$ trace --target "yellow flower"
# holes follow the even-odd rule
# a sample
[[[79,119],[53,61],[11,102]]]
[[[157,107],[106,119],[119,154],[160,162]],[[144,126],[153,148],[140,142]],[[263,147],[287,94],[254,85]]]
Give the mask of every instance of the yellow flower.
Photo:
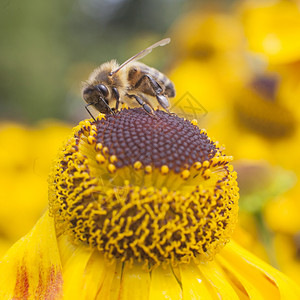
[[[87,121],[80,126],[61,154],[50,177],[49,204],[51,213],[54,217],[58,232],[62,232],[69,235],[79,244],[84,243],[105,253],[109,259],[119,258],[123,261],[134,259],[155,266],[164,261],[172,262],[189,260],[197,255],[202,260],[208,260],[228,241],[235,223],[237,212],[237,189],[235,175],[228,164],[232,157],[227,156],[196,126],[187,121],[160,111],[156,111],[156,117],[150,116],[143,111],[139,110],[124,110],[118,115],[107,116],[99,120],[98,124],[91,124]]]
[[[3,245],[8,245],[14,242],[28,232],[43,213],[47,206],[47,179],[52,161],[56,154],[59,147],[68,134],[70,128],[66,125],[51,121],[46,121],[33,128],[26,127],[19,124],[9,123],[4,123],[0,124],[0,138],[2,142],[0,149],[0,179],[1,183],[0,198],[0,236],[4,240]]]
[[[236,159],[242,159],[265,160],[272,164],[280,166],[288,170],[292,170],[297,173],[300,168],[300,160],[297,158],[299,150],[300,142],[299,118],[297,114],[297,107],[294,109],[286,105],[286,100],[277,92],[279,83],[276,75],[267,73],[255,76],[244,88],[237,89],[232,102],[224,112],[223,117],[219,119],[217,124],[208,124],[208,132],[224,142]],[[220,126],[223,130],[217,130]]]
[[[173,34],[172,39],[174,45],[174,54],[176,57],[176,62],[172,67],[168,75],[175,84],[177,95],[171,106],[172,111],[178,114],[183,113],[191,119],[198,119],[202,118],[205,111],[209,112],[205,119],[210,118],[217,120],[219,116],[213,113],[222,111],[228,105],[229,95],[247,79],[249,72],[243,51],[243,35],[239,21],[229,14],[217,12],[205,12],[201,9],[195,8],[193,12],[187,14],[176,23],[172,30]],[[200,111],[202,105],[205,110]]]
[[[299,2],[282,0],[277,1],[259,0],[251,0],[249,1],[244,1],[240,8],[240,12],[244,25],[245,32],[249,45],[250,50],[264,54],[271,64],[276,64],[287,63],[299,60],[300,56],[300,17]]]
[[[213,299],[221,297],[225,299],[296,299],[300,297],[300,288],[282,274],[258,259],[232,242],[228,243],[237,219],[238,202],[238,191],[235,172],[230,164],[232,158],[193,123],[158,110],[154,116],[149,115],[141,109],[127,109],[112,115],[100,115],[96,121],[88,120],[82,122],[76,127],[56,161],[49,179],[49,211],[43,216],[30,233],[14,245],[4,257],[0,265],[0,287],[1,298],[52,299]]]
[[[243,41],[242,29],[238,20],[229,14],[211,11],[203,11],[203,9],[195,7],[192,12],[185,15],[176,22],[172,29],[173,35],[173,41],[176,46],[174,49],[176,55],[180,58],[194,58],[198,60],[208,60],[217,56],[235,52],[240,49]]]

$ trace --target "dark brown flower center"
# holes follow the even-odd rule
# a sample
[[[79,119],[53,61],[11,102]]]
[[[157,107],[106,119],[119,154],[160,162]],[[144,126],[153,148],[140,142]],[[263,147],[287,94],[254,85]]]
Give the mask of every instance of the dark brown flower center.
[[[197,162],[203,162],[210,159],[215,156],[217,149],[213,142],[209,139],[205,133],[201,133],[199,128],[188,121],[168,114],[162,111],[156,111],[155,116],[149,116],[144,110],[137,108],[138,109],[123,110],[115,115],[108,115],[105,119],[101,119],[96,125],[97,131],[96,143],[101,143],[103,147],[107,147],[110,155],[114,155],[119,159],[114,165],[119,168],[133,164],[139,160],[144,166],[151,165],[157,168],[167,165],[170,169],[178,173]]]

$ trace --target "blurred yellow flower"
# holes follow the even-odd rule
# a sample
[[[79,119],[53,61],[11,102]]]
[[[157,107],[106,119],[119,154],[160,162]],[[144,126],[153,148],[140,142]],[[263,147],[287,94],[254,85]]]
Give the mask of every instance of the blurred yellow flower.
[[[297,158],[300,148],[300,140],[299,119],[296,106],[294,109],[286,105],[286,99],[282,99],[281,94],[278,93],[278,85],[280,84],[276,75],[267,73],[255,76],[251,81],[242,88],[236,90],[231,105],[224,109],[223,116],[213,123],[208,124],[208,132],[217,139],[223,141],[236,159],[242,159],[265,160],[274,165],[279,165],[288,170],[293,170],[296,174],[300,169],[300,162]],[[222,127],[222,131],[217,129]]]
[[[207,12],[197,8],[185,15],[176,22],[171,30],[171,34],[173,37],[175,55],[180,59],[191,58],[199,60],[207,60],[212,59],[219,55],[223,56],[230,53],[234,53],[242,47],[243,35],[241,25],[237,19],[232,16],[232,15],[220,12],[208,11]]]
[[[236,19],[229,14],[217,12],[201,12],[200,10],[188,14],[178,21],[172,28],[171,33],[174,44],[174,53],[177,62],[173,64],[169,72],[169,76],[175,84],[177,95],[171,106],[172,111],[190,118],[194,118],[202,121],[207,122],[207,119],[218,120],[218,113],[222,113],[231,98],[232,91],[241,85],[244,81],[248,80],[249,68],[243,50],[243,36],[241,27]],[[205,111],[211,113],[201,120]],[[192,104],[190,97],[186,97],[186,92],[193,97]],[[186,108],[193,106],[194,111],[190,111]],[[201,107],[205,108],[201,112]]]
[[[96,121],[86,120],[73,129],[73,133],[61,151],[51,174],[49,182],[49,209],[28,235],[15,244],[7,253],[0,264],[0,281],[0,293],[3,298],[102,299],[213,299],[220,297],[227,299],[296,299],[300,297],[300,288],[285,276],[232,242],[228,243],[237,219],[238,193],[236,174],[230,164],[231,158],[201,130],[193,123],[157,110],[155,119],[140,109],[127,109],[113,115],[100,115]]]
[[[243,23],[245,32],[249,45],[249,50],[260,53],[265,55],[271,64],[279,64],[292,62],[300,59],[300,15],[299,2],[295,0],[288,1],[284,0],[271,1],[267,0],[250,0],[246,1],[243,1],[239,9],[239,13]]]
[[[41,217],[47,206],[47,179],[50,168],[51,162],[56,156],[57,150],[69,132],[70,127],[61,123],[52,121],[46,121],[34,128],[30,128],[19,124],[11,123],[4,123],[0,124],[0,138],[2,142],[0,150],[0,178],[1,182],[0,201],[1,205],[0,216],[0,227],[1,237],[4,241],[4,245],[8,245],[18,239],[29,231],[35,223],[37,218]]]

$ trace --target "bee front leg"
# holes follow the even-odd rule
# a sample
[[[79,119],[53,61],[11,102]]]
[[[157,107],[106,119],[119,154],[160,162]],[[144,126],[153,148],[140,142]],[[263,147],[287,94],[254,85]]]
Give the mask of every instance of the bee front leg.
[[[112,89],[113,96],[116,100],[116,103],[115,110],[119,110],[118,109],[120,102],[120,98],[118,90],[114,87]]]
[[[125,95],[130,98],[134,98],[138,103],[141,107],[142,106],[145,111],[150,114],[154,114],[153,110],[146,102],[142,100],[142,98],[136,95],[132,94],[131,95],[127,94]]]
[[[166,97],[163,95],[156,95],[157,100],[162,107],[168,112],[170,111],[168,109],[170,105],[168,100],[167,97]]]
[[[147,80],[152,88],[159,104],[167,111],[169,112],[168,109],[169,105],[170,107],[167,97],[162,94],[163,90],[161,86],[150,76],[146,74],[144,74],[137,82],[135,85],[135,88],[137,88],[141,85],[143,81]]]

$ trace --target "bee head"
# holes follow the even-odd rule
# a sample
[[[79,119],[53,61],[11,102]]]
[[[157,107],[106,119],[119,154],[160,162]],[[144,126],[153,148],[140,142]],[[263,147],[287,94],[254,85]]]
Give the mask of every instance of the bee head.
[[[109,94],[108,88],[103,84],[98,84],[96,85],[89,85],[82,90],[82,94],[85,101],[89,104],[95,107],[99,112],[106,113],[108,108],[109,102],[107,98]]]

